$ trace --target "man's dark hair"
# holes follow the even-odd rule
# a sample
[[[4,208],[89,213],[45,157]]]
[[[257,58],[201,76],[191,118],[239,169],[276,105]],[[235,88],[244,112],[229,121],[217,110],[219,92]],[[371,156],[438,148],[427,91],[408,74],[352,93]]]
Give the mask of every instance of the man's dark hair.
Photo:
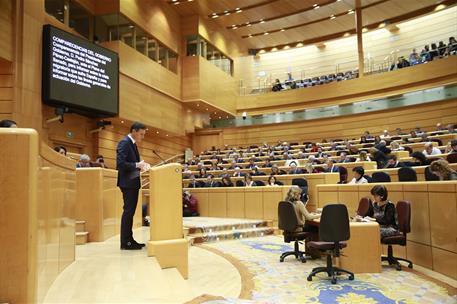
[[[17,125],[17,123],[15,121],[6,119],[7,120],[1,120],[0,123],[0,128],[9,128],[13,125]]]
[[[397,161],[397,156],[392,154],[392,155],[389,156],[389,159],[392,160]]]
[[[57,152],[60,152],[60,150],[64,150],[65,152],[65,156],[67,153],[67,151],[65,147],[63,146],[57,146],[53,149]]]
[[[357,166],[352,169],[353,172],[357,172],[359,175],[363,176],[365,172],[364,173],[364,168],[360,166]]]
[[[457,140],[452,140],[451,142],[451,146],[457,146]]]
[[[142,130],[146,130],[146,126],[143,124],[139,122],[134,122],[130,128],[130,134],[133,130],[137,131]]]
[[[381,197],[382,201],[383,201],[387,200],[388,194],[387,188],[383,185],[375,185],[371,190],[371,194],[373,195],[377,195]]]

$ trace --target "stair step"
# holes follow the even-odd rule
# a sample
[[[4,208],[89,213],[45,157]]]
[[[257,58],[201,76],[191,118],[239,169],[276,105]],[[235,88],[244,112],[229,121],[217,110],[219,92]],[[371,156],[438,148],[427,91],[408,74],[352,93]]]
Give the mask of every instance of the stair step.
[[[82,232],[86,231],[85,226],[86,221],[84,221],[76,220],[75,223],[75,231],[78,232]]]
[[[264,221],[265,220],[260,220],[258,221],[252,222],[236,223],[220,225],[216,225],[201,227],[188,227],[189,229],[189,235],[197,233],[213,233],[221,231],[229,231],[245,229],[252,229],[264,227],[271,227],[273,222],[268,220]]]
[[[88,239],[88,232],[77,232],[75,233],[76,239],[76,245],[82,245],[87,243]]]
[[[189,233],[188,238],[191,244],[196,244],[210,242],[216,242],[226,240],[240,239],[254,237],[259,237],[274,234],[274,228],[268,227],[260,227],[258,228],[249,228],[230,230],[223,230],[221,231],[201,233],[202,232],[190,234]]]

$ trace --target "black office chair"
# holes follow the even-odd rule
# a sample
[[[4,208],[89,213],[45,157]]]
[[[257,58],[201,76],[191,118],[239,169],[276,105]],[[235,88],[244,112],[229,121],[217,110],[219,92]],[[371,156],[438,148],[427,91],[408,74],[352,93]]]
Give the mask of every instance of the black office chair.
[[[373,216],[373,205],[371,199],[367,197],[364,197],[360,199],[357,211],[357,215],[364,217],[367,216]]]
[[[368,175],[364,175],[363,177],[369,182],[367,183],[372,183],[373,181],[372,182],[372,177]]]
[[[404,261],[408,263],[408,268],[413,268],[413,263],[409,260],[393,256],[393,250],[392,245],[406,246],[407,242],[407,235],[411,230],[410,226],[411,216],[411,205],[409,201],[398,201],[396,207],[398,222],[399,230],[402,234],[395,235],[382,238],[381,241],[382,244],[388,245],[388,256],[381,256],[381,261],[388,261],[389,265],[395,265],[397,270],[401,270],[401,266],[399,261]]]
[[[457,153],[450,153],[452,154],[448,154],[447,158],[446,158],[449,164],[450,163],[457,163]]]
[[[280,181],[276,181],[276,184],[282,186],[284,185],[284,183]]]
[[[256,184],[254,185],[259,186],[265,186],[265,183],[263,181],[259,180],[253,182]]]
[[[289,243],[294,241],[294,251],[290,251],[282,253],[280,257],[280,262],[283,262],[287,256],[294,255],[296,259],[300,259],[302,263],[306,262],[306,252],[299,250],[299,242],[306,239],[311,235],[307,232],[297,232],[295,231],[298,226],[297,215],[293,203],[286,201],[281,201],[278,206],[278,228],[283,230],[284,242]]]
[[[347,184],[348,182],[348,172],[347,168],[340,166],[342,167],[338,167],[339,169],[339,180],[338,184]]]
[[[301,195],[301,199],[304,203],[304,196],[308,194],[308,184],[306,179],[302,178],[296,178],[292,179],[292,185],[296,185],[297,186],[302,190]]]
[[[347,208],[344,204],[327,204],[323,209],[320,221],[319,232],[320,241],[314,241],[308,242],[308,247],[327,252],[327,265],[324,267],[318,267],[314,268],[307,278],[308,281],[312,281],[312,277],[319,273],[326,272],[331,279],[332,284],[336,284],[337,280],[337,274],[341,273],[345,273],[349,274],[349,280],[354,280],[354,274],[347,270],[333,266],[332,259],[334,257],[339,257],[341,249],[347,247],[347,243],[343,241],[348,241],[350,237],[349,218]]]
[[[237,180],[235,184],[237,187],[243,187],[245,185],[243,181],[241,180]]]
[[[431,169],[430,171],[430,166],[427,166],[425,169],[425,173],[424,171],[425,176],[425,180],[428,181],[438,181],[440,180],[438,176],[432,173]]]
[[[391,179],[388,173],[384,172],[374,172],[372,175],[372,183],[387,182],[391,182]]]
[[[398,177],[400,182],[410,182],[417,181],[417,175],[414,169],[410,167],[400,167],[398,171]]]

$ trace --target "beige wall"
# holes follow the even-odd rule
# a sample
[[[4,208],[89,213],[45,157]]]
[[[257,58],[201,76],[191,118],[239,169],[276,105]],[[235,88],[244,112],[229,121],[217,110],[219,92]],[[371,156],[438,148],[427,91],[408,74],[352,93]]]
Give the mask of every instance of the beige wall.
[[[0,3],[0,28],[2,29],[0,32],[0,59],[5,59],[11,61],[13,60],[13,28],[12,24],[13,16],[13,9],[14,9],[12,0],[2,0]]]

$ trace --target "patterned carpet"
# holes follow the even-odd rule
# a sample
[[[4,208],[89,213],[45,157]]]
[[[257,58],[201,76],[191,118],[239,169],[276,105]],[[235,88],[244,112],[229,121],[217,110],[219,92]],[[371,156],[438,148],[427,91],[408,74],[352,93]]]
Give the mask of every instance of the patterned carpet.
[[[405,266],[401,272],[385,267],[381,274],[356,274],[354,281],[349,281],[343,276],[336,285],[332,285],[325,275],[319,275],[309,283],[306,278],[311,269],[324,264],[324,259],[317,261],[307,261],[304,265],[293,257],[288,257],[285,262],[279,264],[279,257],[282,252],[292,250],[292,245],[283,243],[282,237],[274,236],[268,236],[254,239],[222,242],[204,245],[210,249],[214,249],[239,261],[248,271],[252,275],[253,287],[249,299],[209,299],[203,303],[207,304],[252,303],[263,303],[267,304],[280,303],[334,303],[343,304],[356,303],[371,304],[378,303],[382,304],[439,303],[457,303],[455,289],[442,287],[423,276],[408,270]],[[451,297],[450,292],[454,293]]]

